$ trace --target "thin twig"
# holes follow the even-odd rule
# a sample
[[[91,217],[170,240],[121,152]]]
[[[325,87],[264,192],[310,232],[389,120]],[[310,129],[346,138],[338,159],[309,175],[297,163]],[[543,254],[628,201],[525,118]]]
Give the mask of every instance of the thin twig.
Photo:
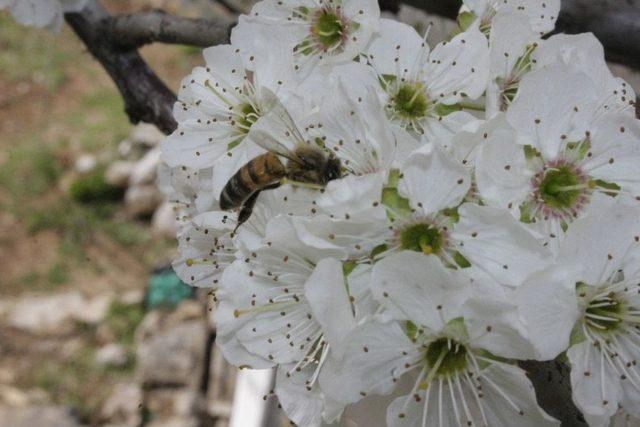
[[[176,96],[157,76],[144,61],[135,48],[124,48],[120,45],[115,44],[110,37],[105,37],[104,28],[111,16],[96,0],[91,0],[81,12],[77,13],[66,14],[65,19],[92,54],[101,64],[109,74],[117,86],[125,103],[125,110],[131,122],[136,123],[142,121],[154,124],[165,133],[171,133],[177,126],[172,114],[172,108],[176,100]]]
[[[159,42],[171,44],[181,44],[202,47],[207,47],[228,42],[230,30],[235,21],[226,18],[206,19],[192,19],[175,16],[159,10],[140,12],[129,15],[125,15],[110,17],[104,22],[104,34],[109,36],[113,42],[125,46],[137,47],[154,42]]]

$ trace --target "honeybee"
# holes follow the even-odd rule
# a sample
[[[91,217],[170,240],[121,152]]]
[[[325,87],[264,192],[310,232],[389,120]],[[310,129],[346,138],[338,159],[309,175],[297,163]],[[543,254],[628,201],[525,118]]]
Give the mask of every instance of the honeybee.
[[[260,191],[277,188],[285,178],[293,183],[323,187],[330,181],[341,177],[341,162],[318,146],[312,145],[303,138],[286,109],[277,101],[273,101],[269,113],[256,122],[252,127],[253,140],[268,152],[252,159],[238,170],[227,182],[220,195],[220,208],[224,210],[240,209],[237,222],[237,227],[249,219]],[[294,146],[291,150],[281,141],[285,141]],[[279,156],[288,160],[283,164]]]

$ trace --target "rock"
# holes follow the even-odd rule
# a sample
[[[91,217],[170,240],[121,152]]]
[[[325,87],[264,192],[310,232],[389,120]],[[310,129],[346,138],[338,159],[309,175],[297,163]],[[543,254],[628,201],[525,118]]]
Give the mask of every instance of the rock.
[[[112,300],[111,295],[103,295],[88,300],[78,292],[70,292],[43,296],[32,296],[16,300],[8,315],[11,326],[35,333],[65,333],[65,325],[69,324],[71,320],[75,320],[93,324],[99,323],[106,315]]]
[[[133,153],[133,145],[130,139],[126,139],[122,140],[118,145],[118,152],[122,158],[130,158]]]
[[[5,404],[12,407],[25,407],[29,405],[46,403],[48,399],[47,393],[43,389],[36,388],[24,391],[17,388],[5,385],[0,385],[0,404]]]
[[[159,237],[175,238],[177,234],[177,225],[176,214],[173,203],[165,202],[159,206],[154,213],[151,223],[151,230],[153,235]]]
[[[81,174],[86,174],[94,170],[97,164],[97,160],[96,157],[90,154],[83,154],[76,159],[74,167],[77,172]]]
[[[143,385],[180,385],[196,387],[200,382],[204,363],[205,347],[207,339],[207,330],[205,320],[192,320],[170,327],[162,326],[154,330],[148,330],[139,334],[139,339],[137,355],[137,373]],[[152,321],[142,322],[141,328],[147,328],[152,325],[159,326],[157,318]]]
[[[0,426],[15,427],[81,427],[81,425],[72,414],[71,410],[68,408],[52,406],[31,406],[26,408],[4,407],[0,407]]]
[[[161,192],[153,185],[131,186],[125,194],[125,204],[128,213],[133,216],[147,216],[153,214],[157,207],[163,202],[164,198]]]
[[[146,396],[146,408],[154,414],[154,418],[159,419],[175,417],[188,417],[197,413],[197,409],[199,396],[197,391],[187,388],[159,388],[147,391]]]
[[[231,413],[235,388],[237,369],[229,364],[224,358],[217,345],[212,344],[212,355],[210,361],[209,380],[209,384],[212,385],[208,390],[207,399],[207,412],[212,416],[218,418],[229,418]]]
[[[159,147],[155,147],[146,153],[135,165],[131,172],[129,180],[129,185],[131,186],[147,184],[155,184],[157,173],[157,168],[161,161],[161,152]]]
[[[144,299],[145,293],[144,295],[144,290],[140,289],[134,289],[123,292],[119,295],[118,299],[120,303],[127,305],[132,305],[142,303]]]
[[[129,136],[129,140],[134,144],[144,145],[149,147],[153,147],[159,144],[159,142],[163,140],[165,136],[157,127],[151,124],[145,123],[140,123],[134,127],[132,131]]]
[[[109,294],[102,294],[86,301],[81,310],[79,310],[74,314],[74,318],[85,323],[94,324],[100,323],[106,316],[113,301],[113,295]]]
[[[197,417],[172,417],[167,419],[154,420],[148,424],[145,425],[148,427],[197,427],[199,424]]]
[[[169,321],[177,323],[189,320],[200,319],[203,317],[203,308],[200,302],[193,300],[183,300],[169,316]]]
[[[116,425],[134,427],[141,424],[141,413],[140,409],[142,404],[143,396],[141,388],[136,383],[117,383],[114,387],[111,393],[102,406],[100,413],[103,420]]]
[[[16,377],[16,374],[14,370],[7,367],[0,367],[0,384],[10,384],[14,382]]]
[[[97,363],[101,365],[106,366],[122,367],[126,365],[129,359],[128,353],[124,347],[118,344],[112,343],[104,346],[97,350],[95,355],[95,359]]]
[[[14,387],[8,386],[0,386],[0,402],[13,407],[23,407],[28,405],[29,401],[28,395],[24,392]]]
[[[129,161],[116,161],[110,165],[107,169],[105,173],[105,179],[107,183],[113,186],[119,187],[123,188],[127,186],[131,175],[133,170],[135,166],[135,162]]]

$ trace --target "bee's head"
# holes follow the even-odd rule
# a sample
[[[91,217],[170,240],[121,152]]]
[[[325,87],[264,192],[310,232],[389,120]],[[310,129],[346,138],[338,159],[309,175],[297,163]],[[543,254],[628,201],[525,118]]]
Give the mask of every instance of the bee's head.
[[[295,181],[324,185],[328,182],[341,177],[341,165],[340,160],[330,156],[325,152],[315,147],[303,146],[297,149],[296,154],[297,161],[288,163],[289,174],[291,179]]]
[[[341,163],[339,159],[332,157],[328,157],[325,164],[324,171],[323,175],[325,183],[333,180],[341,178]]]

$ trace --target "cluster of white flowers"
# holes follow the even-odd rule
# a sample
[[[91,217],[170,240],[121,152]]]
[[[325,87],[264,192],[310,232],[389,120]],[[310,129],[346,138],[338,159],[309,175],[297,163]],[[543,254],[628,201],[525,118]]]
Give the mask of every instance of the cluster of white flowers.
[[[58,32],[61,27],[64,13],[80,11],[88,0],[0,0],[0,10],[7,9],[16,21],[23,25],[46,28],[53,31]]]
[[[517,361],[565,358],[572,370],[573,399],[591,426],[607,426],[612,416],[626,418],[640,416],[640,222],[640,123],[634,118],[634,91],[607,68],[602,47],[592,34],[543,36],[553,29],[560,7],[560,0],[465,0],[458,19],[458,33],[432,48],[412,27],[381,17],[376,0],[262,0],[234,28],[230,44],[204,50],[205,66],[194,69],[183,81],[174,112],[179,128],[163,142],[164,177],[179,211],[179,256],[173,267],[187,284],[213,289],[218,344],[228,361],[244,369],[277,368],[276,393],[285,412],[297,425],[314,426],[339,419],[346,407],[372,395],[393,395],[387,409],[387,426],[533,426],[560,425],[537,405],[534,389]]]

